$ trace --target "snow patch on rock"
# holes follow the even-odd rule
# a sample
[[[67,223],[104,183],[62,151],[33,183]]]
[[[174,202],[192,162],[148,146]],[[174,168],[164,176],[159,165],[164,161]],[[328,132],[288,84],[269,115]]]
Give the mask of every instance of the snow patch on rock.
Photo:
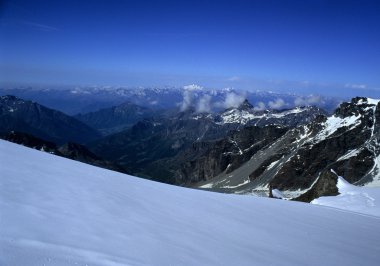
[[[339,176],[337,186],[340,194],[336,196],[328,196],[322,197],[315,199],[311,202],[313,204],[327,206],[345,210],[365,214],[376,216],[380,217],[380,188],[359,187],[351,184],[346,181],[343,177]]]

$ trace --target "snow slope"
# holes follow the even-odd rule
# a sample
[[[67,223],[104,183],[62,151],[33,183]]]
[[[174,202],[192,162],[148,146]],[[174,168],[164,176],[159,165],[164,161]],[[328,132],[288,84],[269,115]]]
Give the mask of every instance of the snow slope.
[[[340,195],[335,196],[331,196],[321,197],[314,200],[310,203],[314,204],[332,207],[355,212],[372,215],[380,217],[380,188],[361,187],[353,185],[349,183],[343,178],[339,176],[337,185]]]
[[[144,180],[84,164],[0,140],[0,265],[182,265],[377,265],[380,260],[380,218],[307,204],[264,198],[222,194],[176,187]]]

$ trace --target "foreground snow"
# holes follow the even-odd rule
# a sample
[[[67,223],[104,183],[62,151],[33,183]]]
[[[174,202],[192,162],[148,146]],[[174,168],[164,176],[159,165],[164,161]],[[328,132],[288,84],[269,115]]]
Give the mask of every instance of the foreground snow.
[[[374,215],[380,217],[380,188],[359,187],[352,185],[345,180],[341,177],[338,177],[338,181],[337,185],[340,195],[336,196],[321,197],[312,201],[312,204],[322,205],[356,212],[365,214]]]
[[[254,197],[220,194],[176,187],[144,180],[80,163],[6,142],[0,140],[0,265],[191,265],[377,265],[380,260],[380,218],[301,203]]]

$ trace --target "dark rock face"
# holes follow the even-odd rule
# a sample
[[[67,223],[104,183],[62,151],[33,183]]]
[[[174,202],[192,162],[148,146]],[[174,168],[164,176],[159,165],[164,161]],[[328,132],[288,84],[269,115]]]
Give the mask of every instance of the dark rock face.
[[[25,101],[13,96],[2,96],[0,99],[0,127],[2,132],[4,133],[12,131],[25,132],[46,140],[60,144],[70,141],[82,143],[93,140],[100,137],[100,134],[95,130],[75,119],[58,111],[50,109],[36,103],[29,101]]]
[[[224,171],[228,173],[234,170],[247,161],[257,152],[283,135],[288,129],[283,127],[273,126],[260,127],[252,126],[230,133],[226,139],[213,142],[201,143],[196,143],[189,149],[185,152],[179,155],[177,159],[181,166],[175,173],[176,183],[181,184],[189,184],[210,179]]]
[[[131,127],[133,125],[139,121],[154,115],[153,111],[147,108],[136,105],[129,102],[127,102],[120,105],[109,108],[101,109],[101,110],[84,114],[80,114],[75,116],[76,118],[90,126],[100,131],[103,135],[107,135],[119,132]]]
[[[336,162],[334,166],[335,171],[345,178],[349,183],[354,183],[358,181],[374,166],[373,153],[366,148],[364,148],[354,157],[349,158],[345,160],[341,160]]]
[[[337,186],[338,178],[338,177],[334,172],[330,171],[324,171],[318,178],[318,179],[312,187],[305,193],[296,198],[292,200],[306,202],[310,202],[315,199],[324,196],[335,196],[339,194]]]
[[[198,119],[191,119],[187,118],[186,114],[182,113],[177,117],[173,117],[168,119],[147,119],[139,122],[127,130],[107,137],[101,140],[89,144],[88,147],[96,153],[101,154],[107,159],[112,161],[116,161],[127,168],[131,170],[133,174],[144,177],[151,178],[158,181],[173,183],[172,172],[167,170],[166,160],[173,158],[180,152],[188,148],[198,139],[207,140],[220,138],[227,134],[230,129],[229,125],[225,127],[216,124],[205,116]]]

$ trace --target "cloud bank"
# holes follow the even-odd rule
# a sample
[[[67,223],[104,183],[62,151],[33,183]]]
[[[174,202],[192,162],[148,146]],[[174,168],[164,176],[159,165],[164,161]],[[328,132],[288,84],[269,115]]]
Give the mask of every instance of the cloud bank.
[[[192,105],[193,99],[193,92],[188,90],[184,90],[183,95],[183,100],[181,104],[180,105],[180,110],[181,112],[185,111]]]
[[[196,112],[199,113],[208,113],[212,111],[212,107],[211,102],[212,97],[209,95],[203,95],[205,96],[201,97],[196,105]]]
[[[224,108],[234,108],[238,107],[243,103],[246,98],[246,96],[241,94],[237,94],[233,92],[227,94],[224,103]]]
[[[259,102],[258,102],[256,106],[254,108],[255,111],[263,111],[267,109],[265,103],[261,101]]]
[[[183,97],[182,102],[178,104],[181,112],[188,110],[191,106],[195,108],[196,112],[201,113],[207,113],[211,112],[215,109],[223,108],[225,109],[238,107],[243,103],[247,96],[244,93],[228,92],[225,94],[225,98],[221,101],[213,102],[213,96],[212,98],[213,91],[203,91],[203,87],[193,84],[189,85],[183,87]]]
[[[315,105],[319,105],[324,103],[324,98],[318,95],[309,95],[311,96],[301,97],[297,97],[294,101],[294,105],[297,106],[302,106]]]
[[[195,84],[191,84],[183,87],[183,99],[181,103],[180,104],[180,110],[181,112],[185,111],[192,106],[193,106],[194,98],[194,92],[196,91],[200,91],[204,88],[200,86]]]
[[[274,101],[270,101],[268,102],[268,106],[272,109],[280,109],[286,106],[286,105],[285,101],[281,98],[278,98]]]

